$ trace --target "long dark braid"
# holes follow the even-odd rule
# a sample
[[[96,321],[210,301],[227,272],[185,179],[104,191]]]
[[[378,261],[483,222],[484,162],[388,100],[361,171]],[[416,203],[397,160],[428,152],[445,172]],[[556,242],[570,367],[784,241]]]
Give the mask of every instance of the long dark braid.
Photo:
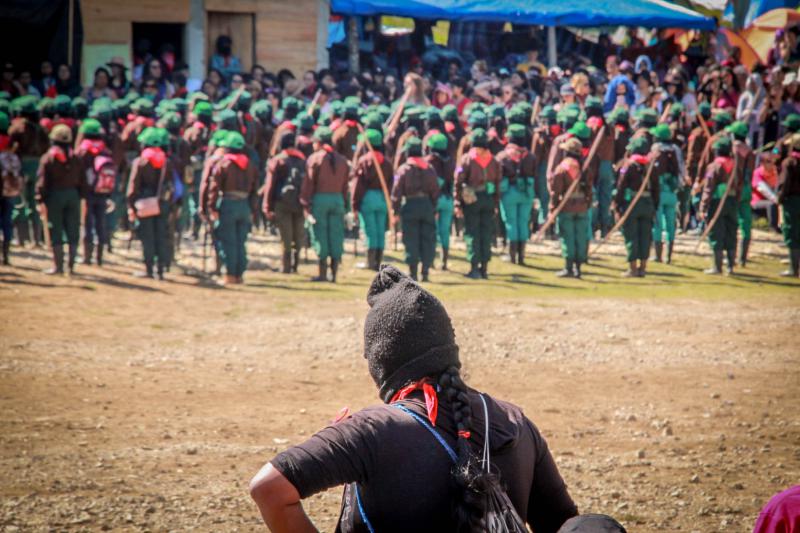
[[[485,472],[481,467],[480,460],[473,450],[470,443],[472,420],[472,411],[466,386],[457,367],[452,366],[440,375],[438,383],[452,409],[458,433],[456,448],[457,460],[451,471],[454,488],[452,511],[459,533],[483,532],[487,529],[484,518],[487,508],[487,495],[490,488],[498,482],[495,477]]]

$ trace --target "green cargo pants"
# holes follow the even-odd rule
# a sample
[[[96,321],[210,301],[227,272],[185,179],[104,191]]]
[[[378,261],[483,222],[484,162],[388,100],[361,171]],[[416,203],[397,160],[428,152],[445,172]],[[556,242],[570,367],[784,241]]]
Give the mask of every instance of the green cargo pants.
[[[310,233],[312,245],[320,260],[330,258],[339,261],[343,255],[344,243],[344,222],[345,206],[344,197],[339,193],[316,193],[312,199],[311,213],[315,220],[314,224],[310,228]]]
[[[719,217],[709,233],[709,242],[712,249],[716,251],[722,251],[722,250],[735,252],[737,244],[737,202],[734,196],[727,196],[724,200],[724,204]],[[718,207],[720,200],[712,199],[709,207],[708,216],[713,217]],[[711,222],[710,217],[707,222]]]
[[[623,233],[627,254],[627,261],[631,262],[639,260],[647,260],[649,256],[649,252],[653,230],[654,208],[652,198],[648,197],[642,196],[634,206],[623,226]]]
[[[219,219],[215,225],[215,235],[220,244],[221,250],[220,257],[226,269],[226,273],[231,276],[241,277],[246,269],[247,263],[246,242],[251,226],[251,211],[249,199],[233,199],[224,197],[220,200],[219,209]]]
[[[467,249],[467,259],[474,268],[480,265],[487,265],[491,258],[491,248],[494,225],[494,200],[487,192],[477,192],[477,202],[470,205],[463,205],[463,211],[465,222],[464,238]]]
[[[362,199],[359,214],[360,227],[364,230],[366,239],[366,245],[369,250],[383,250],[385,247],[385,238],[387,227],[387,216],[388,211],[385,199],[382,191],[373,189],[367,191]]]
[[[586,263],[588,252],[588,234],[589,214],[587,210],[583,212],[578,212],[560,213],[557,218],[557,230],[560,236],[561,244],[562,256],[568,260],[582,263]]]
[[[74,246],[78,244],[80,231],[80,197],[76,188],[56,190],[48,192],[45,201],[47,209],[48,225],[52,245],[59,246],[65,243],[64,236],[66,236],[66,243]]]
[[[415,265],[421,262],[424,270],[432,264],[435,256],[436,242],[436,232],[435,213],[433,204],[428,197],[408,198],[401,209],[401,218],[403,234],[403,242],[405,250],[405,260],[408,265]]]

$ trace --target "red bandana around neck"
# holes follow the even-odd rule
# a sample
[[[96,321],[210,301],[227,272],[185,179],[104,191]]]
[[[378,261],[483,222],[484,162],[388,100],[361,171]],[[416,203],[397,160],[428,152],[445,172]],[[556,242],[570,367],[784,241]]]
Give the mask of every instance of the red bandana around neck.
[[[164,165],[166,161],[166,154],[161,148],[157,147],[147,147],[142,151],[141,156],[148,161],[151,166],[158,170],[160,170]]]
[[[333,147],[331,145],[327,144],[323,144],[322,147],[322,149],[328,153],[333,153],[334,151]]]
[[[603,126],[604,122],[602,117],[593,116],[593,117],[588,118],[586,122],[587,126],[593,130],[595,130]]]
[[[505,146],[505,151],[509,156],[515,163],[519,163],[524,156],[527,155],[527,150],[519,145],[510,142]]]
[[[283,150],[283,152],[289,156],[305,160],[305,155],[300,151],[294,148],[288,148]]]
[[[374,158],[380,166],[383,163],[385,159],[384,154],[376,150],[373,150],[372,153]]]
[[[408,161],[413,165],[419,168],[424,170],[428,168],[428,163],[424,158],[416,156],[408,157]]]
[[[560,135],[561,133],[561,126],[557,124],[554,124],[549,126],[549,131],[552,137],[556,137]]]
[[[729,173],[733,170],[734,163],[732,158],[725,156],[717,156],[714,160],[714,162],[720,164],[727,173]]]
[[[394,403],[403,400],[413,392],[421,389],[424,395],[427,413],[429,419],[432,425],[436,427],[436,421],[438,414],[438,397],[431,378],[424,378],[406,386],[401,389],[394,395],[389,403]]]
[[[152,127],[156,124],[155,123],[154,119],[148,117],[138,116],[137,118],[136,116],[136,121],[141,124],[145,127]]]
[[[200,121],[196,121],[193,123],[193,127],[200,129],[205,129],[206,127],[206,125],[202,122]]]
[[[633,161],[642,165],[647,165],[649,162],[649,158],[647,155],[637,154],[632,154],[630,157],[632,161]]]
[[[104,141],[100,140],[88,139],[83,139],[78,149],[83,152],[87,152],[92,155],[96,156],[105,150],[105,145]]]
[[[449,122],[445,122],[445,131],[448,133],[452,133],[456,130],[456,126],[453,122],[447,121]]]
[[[312,139],[306,135],[298,135],[296,138],[296,143],[299,145],[306,145],[312,143]]]
[[[358,126],[358,122],[356,120],[350,119],[348,119],[344,121],[344,124],[351,128],[355,128]]]
[[[53,146],[49,149],[49,153],[57,160],[61,163],[66,163],[67,159],[67,156],[64,150],[59,146]]]
[[[588,156],[590,149],[585,147],[583,147],[581,153],[582,157],[585,158]]]
[[[8,135],[4,134],[0,134],[0,151],[4,151],[7,150],[10,144],[10,138]]]
[[[618,132],[624,132],[628,129],[626,125],[622,124],[617,124],[616,123],[615,128]]]
[[[245,170],[249,162],[247,155],[240,153],[226,153],[223,157],[227,160],[233,161],[241,170]]]
[[[479,153],[477,148],[472,148],[469,153],[470,159],[476,162],[482,169],[486,169],[486,168],[490,163],[493,158],[492,153],[485,149],[480,153]]]

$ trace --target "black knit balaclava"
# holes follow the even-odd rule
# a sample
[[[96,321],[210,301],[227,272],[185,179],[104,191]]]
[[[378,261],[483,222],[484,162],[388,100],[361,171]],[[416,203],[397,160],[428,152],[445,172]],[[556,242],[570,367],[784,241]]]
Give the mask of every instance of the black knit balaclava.
[[[364,355],[368,362],[369,371],[379,390],[379,397],[388,404],[397,391],[410,382],[429,376],[437,376],[449,367],[460,367],[458,348],[450,319],[442,303],[434,296],[393,266],[383,264],[368,290],[367,301],[371,308],[366,317],[364,332]]]

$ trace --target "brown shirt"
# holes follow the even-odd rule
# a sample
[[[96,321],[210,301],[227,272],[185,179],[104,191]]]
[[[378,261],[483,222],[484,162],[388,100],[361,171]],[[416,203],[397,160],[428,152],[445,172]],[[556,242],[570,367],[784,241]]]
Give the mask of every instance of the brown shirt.
[[[54,146],[41,156],[37,172],[36,191],[35,197],[40,200],[44,200],[50,192],[58,190],[77,189],[81,196],[85,197],[88,187],[86,178],[84,162],[71,150],[63,151]],[[66,159],[62,162],[56,154],[62,152]]]
[[[391,198],[395,213],[399,213],[403,198],[429,197],[433,207],[435,207],[439,194],[439,190],[436,173],[430,165],[422,158],[410,157],[407,162],[400,166],[395,175]]]
[[[8,130],[9,140],[11,148],[20,158],[27,157],[40,157],[48,150],[49,144],[47,134],[43,128],[37,123],[21,117],[13,120]]]
[[[200,122],[195,122],[184,131],[183,138],[188,144],[191,155],[204,155],[210,138],[210,128]]]
[[[380,177],[377,171],[376,165],[379,164],[385,180],[387,180],[386,186],[388,190],[393,175],[391,162],[382,153],[378,152],[377,155],[374,153],[368,153],[361,156],[354,167],[353,176],[354,183],[352,188],[351,203],[353,210],[359,211],[361,207],[361,203],[365,195],[368,190],[383,190]]]
[[[699,181],[700,175],[698,171],[701,158],[707,142],[707,138],[702,127],[698,126],[692,130],[688,138],[687,151],[686,168],[688,176],[692,183]]]
[[[281,200],[281,193],[290,175],[294,172],[304,179],[306,172],[306,159],[303,153],[295,149],[285,150],[269,160],[267,167],[267,178],[265,191],[263,199],[262,211],[266,214],[274,212],[277,202]],[[299,198],[299,193],[297,206],[288,206],[300,210]]]
[[[553,141],[553,137],[548,127],[538,127],[534,132],[531,147],[531,153],[539,166],[543,161],[547,161]]]
[[[477,191],[485,191],[489,183],[494,184],[494,196],[495,206],[499,206],[500,196],[500,189],[501,169],[500,165],[490,152],[484,152],[490,155],[485,166],[480,163],[476,158],[479,155],[471,149],[470,152],[462,155],[455,173],[455,195],[454,202],[456,206],[461,206],[463,201],[463,191],[465,186],[469,186]]]
[[[436,153],[431,153],[424,157],[436,174],[437,178],[441,178],[444,182],[440,187],[440,196],[445,196],[449,198],[453,197],[455,167],[455,160],[451,157],[444,158]]]
[[[515,186],[517,178],[534,178],[536,171],[536,162],[532,154],[522,147],[510,142],[501,153],[497,154],[496,159],[501,167],[501,176],[509,179],[509,184]]]
[[[135,201],[141,198],[155,196],[158,194],[161,201],[170,201],[172,194],[172,181],[171,177],[174,170],[168,157],[162,168],[157,169],[145,158],[140,156],[134,159],[131,165],[131,170],[126,197],[130,209],[134,207]],[[159,183],[161,184],[159,195]]]
[[[346,121],[332,133],[332,146],[337,152],[345,157],[348,161],[352,161],[358,141],[359,130],[354,121],[352,124],[348,121]]]
[[[301,192],[301,204],[306,208],[311,207],[314,194],[321,193],[340,193],[345,199],[348,191],[349,171],[349,163],[344,157],[327,146],[330,151],[322,149],[312,154],[307,161],[307,170]]]
[[[272,459],[271,464],[289,480],[303,498],[340,485],[346,485],[337,530],[343,533],[367,531],[356,501],[355,491],[357,486],[364,512],[376,531],[385,532],[429,531],[444,532],[457,530],[451,515],[452,487],[451,474],[452,460],[430,432],[407,413],[389,404],[366,408],[334,425],[324,428],[306,441],[283,452]],[[538,533],[556,533],[566,520],[578,513],[544,439],[538,429],[517,406],[484,395],[489,416],[491,459],[512,504],[520,517]],[[470,443],[476,454],[480,454],[485,438],[485,416],[480,396],[470,389],[468,396],[473,413]],[[440,401],[435,430],[451,448],[455,448],[456,427],[449,401]],[[427,422],[425,403],[418,391],[399,403]]]
[[[732,158],[728,157],[716,157],[707,167],[704,179],[702,194],[700,205],[700,211],[704,213],[709,214],[710,203],[718,187],[727,183],[734,164]],[[738,200],[738,192],[736,188],[735,178],[727,195]]]
[[[548,188],[550,195],[550,212],[554,211],[561,202],[574,180],[580,180],[580,184],[574,190],[562,211],[564,213],[582,213],[587,211],[591,205],[592,199],[592,183],[590,175],[585,175],[581,170],[581,163],[572,156],[567,155],[554,169],[552,173],[548,178]]]
[[[208,210],[208,195],[211,177],[216,166],[222,159],[225,150],[221,148],[214,148],[206,157],[204,161],[199,187],[199,200],[198,198],[200,216],[204,218]]]
[[[614,125],[614,159],[613,161],[615,165],[621,164],[625,158],[628,144],[632,135],[631,129],[623,125]]]
[[[224,155],[214,168],[209,182],[208,195],[208,213],[218,214],[218,201],[227,196],[237,199],[248,199],[251,204],[251,209],[254,215],[257,211],[256,195],[257,177],[257,171],[255,165],[246,155],[229,153]]]
[[[624,209],[626,209],[628,204],[638,192],[647,174],[649,165],[647,160],[633,156],[626,159],[619,173],[616,186],[615,205],[620,214],[624,213]],[[648,184],[645,185],[643,196],[650,196],[655,206],[659,204],[660,189],[660,185],[654,165],[654,171],[650,173]],[[630,197],[626,198],[626,190],[631,192],[627,193]],[[658,159],[658,155],[654,156]]]
[[[779,177],[777,190],[779,203],[782,203],[790,197],[800,196],[800,153],[795,152],[791,152],[787,158],[782,162]]]

